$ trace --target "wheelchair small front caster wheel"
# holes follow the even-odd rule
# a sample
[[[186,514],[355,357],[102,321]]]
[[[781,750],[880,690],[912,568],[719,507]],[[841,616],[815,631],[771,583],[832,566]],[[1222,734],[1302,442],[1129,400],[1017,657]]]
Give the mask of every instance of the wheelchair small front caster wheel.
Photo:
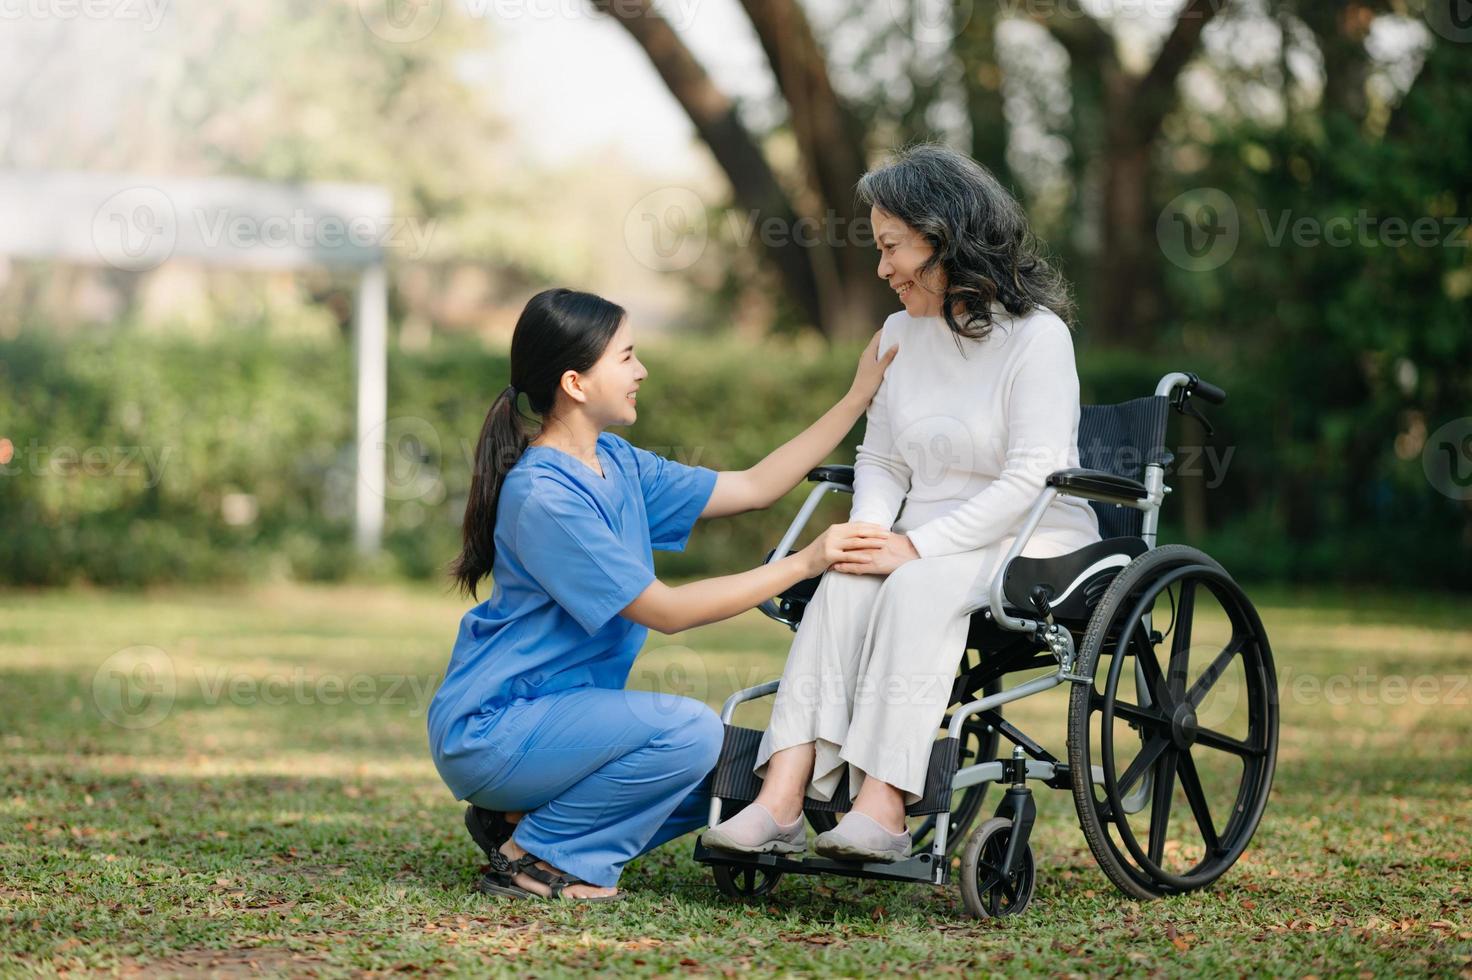
[[[980,918],[991,918],[1020,914],[1028,906],[1033,894],[1035,883],[1035,861],[1030,845],[1025,847],[1021,864],[1014,879],[1009,879],[1004,870],[1006,855],[1012,832],[1012,821],[1006,818],[994,817],[982,823],[970,838],[961,862],[961,889],[964,905],[971,915]]]
[[[741,901],[753,901],[770,895],[776,888],[782,877],[782,872],[755,866],[738,866],[714,865],[712,869],[718,890],[725,897]]]

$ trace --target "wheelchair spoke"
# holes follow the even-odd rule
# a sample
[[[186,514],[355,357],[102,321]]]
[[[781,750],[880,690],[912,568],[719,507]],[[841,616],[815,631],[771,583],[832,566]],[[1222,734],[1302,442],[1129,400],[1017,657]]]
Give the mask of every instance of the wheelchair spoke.
[[[1188,666],[1189,650],[1196,591],[1196,582],[1190,578],[1182,582],[1173,625],[1171,629],[1172,639],[1167,671],[1167,680],[1173,701],[1178,704],[1183,697]]]
[[[1169,729],[1170,722],[1168,718],[1158,712],[1126,702],[1116,700],[1113,704],[1114,714],[1128,721],[1141,723],[1153,729]]]
[[[989,911],[994,915],[999,914],[1001,906],[1000,898],[1005,897],[1010,902],[1015,901],[1016,896],[1000,866],[983,860],[978,864],[979,892],[986,899]]]
[[[1169,738],[1157,735],[1151,737],[1117,782],[1117,791],[1120,798],[1128,796],[1135,783],[1151,765],[1155,763],[1170,744]]]
[[[1190,752],[1187,750],[1180,753],[1177,761],[1178,773],[1183,790],[1189,802],[1209,856],[1220,851],[1220,844],[1208,803]]]
[[[1264,748],[1254,746],[1211,729],[1201,728],[1196,731],[1196,743],[1228,752],[1244,758],[1250,757],[1257,758],[1267,754]]]
[[[1164,844],[1167,836],[1169,815],[1175,780],[1177,751],[1171,748],[1163,755],[1156,773],[1153,789],[1149,829],[1148,856],[1150,861],[1157,866],[1161,864]]]
[[[1163,677],[1154,649],[1145,630],[1143,621],[1138,621],[1134,633],[1138,639],[1136,658],[1144,673],[1149,691],[1156,702],[1168,715],[1174,707],[1175,700]]]
[[[1201,674],[1186,693],[1185,698],[1193,708],[1199,707],[1202,700],[1225,671],[1233,658],[1242,650],[1246,640],[1245,636],[1235,635],[1224,648]]]

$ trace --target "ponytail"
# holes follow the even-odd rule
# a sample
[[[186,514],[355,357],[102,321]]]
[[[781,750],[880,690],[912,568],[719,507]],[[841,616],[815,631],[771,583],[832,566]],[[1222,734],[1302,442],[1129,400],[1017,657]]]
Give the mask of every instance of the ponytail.
[[[475,598],[480,580],[492,572],[495,556],[494,534],[500,494],[506,476],[525,453],[530,437],[523,423],[536,421],[520,414],[518,399],[524,394],[532,411],[546,420],[555,405],[562,378],[567,371],[586,372],[599,360],[624,318],[625,311],[617,305],[592,294],[559,288],[542,291],[530,300],[517,321],[511,344],[511,383],[494,399],[487,413],[475,449],[469,492],[462,527],[462,550],[448,571],[461,592]]]
[[[500,492],[505,476],[525,451],[528,440],[517,405],[518,393],[514,385],[508,385],[493,402],[485,418],[477,441],[467,503],[462,525],[462,551],[451,567],[451,573],[461,592],[478,599],[477,586],[481,579],[490,574],[494,561],[494,528]]]

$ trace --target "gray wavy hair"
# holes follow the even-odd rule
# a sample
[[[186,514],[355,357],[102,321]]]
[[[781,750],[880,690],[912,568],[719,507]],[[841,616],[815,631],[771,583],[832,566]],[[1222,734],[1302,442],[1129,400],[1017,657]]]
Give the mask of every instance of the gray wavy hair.
[[[995,325],[991,305],[995,301],[1014,317],[1045,307],[1072,326],[1075,310],[1068,283],[1046,258],[1020,204],[986,168],[969,157],[941,144],[921,143],[897,152],[886,164],[863,175],[856,188],[860,201],[893,215],[922,235],[935,251],[919,270],[921,276],[938,267],[946,277],[941,311],[950,329],[961,338],[984,339]],[[958,319],[953,308],[959,305],[964,315]]]

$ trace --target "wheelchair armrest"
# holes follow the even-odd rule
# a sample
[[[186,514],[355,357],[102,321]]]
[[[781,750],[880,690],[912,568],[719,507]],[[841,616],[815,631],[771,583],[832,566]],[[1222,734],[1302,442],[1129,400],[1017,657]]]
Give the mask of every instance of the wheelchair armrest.
[[[830,482],[852,487],[854,480],[854,467],[850,465],[824,465],[816,468],[809,472],[807,479],[814,483]]]
[[[1058,488],[1061,493],[1104,502],[1133,502],[1149,499],[1148,489],[1141,482],[1103,471],[1080,468],[1072,468],[1051,473],[1046,480],[1046,485]]]

